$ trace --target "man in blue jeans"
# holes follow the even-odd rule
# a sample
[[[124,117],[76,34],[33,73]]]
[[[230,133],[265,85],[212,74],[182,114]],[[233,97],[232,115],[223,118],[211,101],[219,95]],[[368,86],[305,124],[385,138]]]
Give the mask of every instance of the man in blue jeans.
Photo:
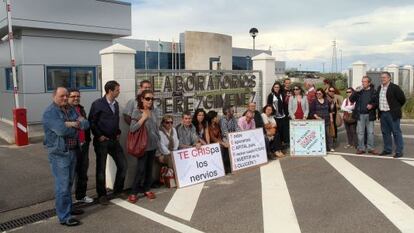
[[[74,175],[76,163],[76,150],[79,148],[78,129],[85,129],[89,127],[89,123],[85,118],[81,117],[76,113],[75,109],[68,104],[68,91],[63,87],[58,87],[53,93],[53,103],[47,107],[43,114],[42,121],[45,134],[44,143],[48,152],[48,156],[52,172],[55,179],[55,188],[56,210],[60,223],[67,226],[75,226],[80,224],[80,221],[71,216],[81,214],[84,211],[72,209],[72,204],[71,191]]]
[[[391,76],[389,72],[381,72],[381,84],[378,89],[378,93],[379,113],[380,118],[382,135],[383,135],[384,148],[381,155],[388,155],[392,153],[392,147],[393,145],[391,135],[393,136],[396,150],[395,151],[394,158],[398,158],[403,156],[403,139],[400,124],[400,120],[402,116],[401,108],[405,104],[406,100],[404,93],[399,86],[391,82]]]
[[[357,129],[358,143],[357,154],[363,154],[367,151],[371,154],[377,155],[379,153],[375,150],[374,141],[374,122],[376,119],[376,110],[377,106],[376,97],[376,93],[375,88],[368,76],[364,76],[362,79],[362,86],[358,87],[354,93],[348,98],[353,104],[355,101],[355,107],[353,113],[353,118],[357,120]],[[365,145],[365,133],[367,140]]]

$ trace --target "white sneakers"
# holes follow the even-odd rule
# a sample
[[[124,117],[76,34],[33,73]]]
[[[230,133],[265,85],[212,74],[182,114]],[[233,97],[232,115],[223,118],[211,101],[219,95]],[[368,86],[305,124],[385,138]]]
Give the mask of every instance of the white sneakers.
[[[77,204],[78,202],[81,203],[91,203],[95,200],[93,198],[86,196],[85,197],[79,200],[76,200]]]

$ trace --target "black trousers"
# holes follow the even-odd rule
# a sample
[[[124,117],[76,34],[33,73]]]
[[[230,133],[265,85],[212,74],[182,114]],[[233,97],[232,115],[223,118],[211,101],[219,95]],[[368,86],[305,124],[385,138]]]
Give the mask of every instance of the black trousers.
[[[149,150],[151,151],[146,151],[144,155],[142,157],[138,158],[137,159],[136,173],[132,187],[132,189],[131,193],[135,195],[139,193],[142,193],[147,192],[150,190],[153,180],[152,176],[153,162],[154,164],[156,150]]]
[[[273,156],[276,151],[280,151],[283,150],[280,139],[280,135],[279,133],[275,133],[277,134],[273,136],[275,137],[271,140],[266,136],[265,137],[265,141],[267,152],[268,157],[269,159],[273,157]]]
[[[282,142],[289,145],[290,143],[290,134],[289,129],[290,125],[289,121],[290,121],[288,117],[287,116],[283,118],[275,118],[277,125],[277,133],[278,135],[279,133],[281,142]]]
[[[220,148],[221,150],[222,158],[225,171],[225,174],[231,173],[231,166],[229,154],[229,149],[222,146]]]
[[[76,172],[75,185],[75,196],[78,201],[86,196],[87,186],[88,177],[87,175],[89,164],[89,142],[86,142],[80,146],[79,150],[76,151],[77,162],[76,163],[76,167],[75,174]]]
[[[118,140],[111,140],[113,139],[101,142],[97,141],[94,142],[94,147],[96,155],[96,188],[98,197],[106,195],[106,183],[105,185],[106,178],[105,174],[106,168],[106,162],[108,153],[112,157],[116,165],[117,169],[115,181],[114,186],[114,193],[119,193],[123,191],[126,174],[127,166],[127,161],[123,152],[123,150]]]

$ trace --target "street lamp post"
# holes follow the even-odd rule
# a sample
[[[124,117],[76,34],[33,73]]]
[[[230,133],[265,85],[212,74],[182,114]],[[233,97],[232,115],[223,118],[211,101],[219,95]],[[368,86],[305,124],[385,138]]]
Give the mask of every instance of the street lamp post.
[[[256,37],[258,33],[258,29],[256,28],[251,28],[249,32],[253,39],[253,55],[252,57],[256,56],[255,55],[255,37]]]

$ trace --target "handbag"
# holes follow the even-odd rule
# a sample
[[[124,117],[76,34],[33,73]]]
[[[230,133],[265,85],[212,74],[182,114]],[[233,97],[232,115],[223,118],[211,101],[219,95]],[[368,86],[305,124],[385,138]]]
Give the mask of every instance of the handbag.
[[[127,150],[128,154],[137,158],[139,158],[143,156],[147,147],[148,139],[147,129],[146,128],[144,123],[137,131],[128,133],[127,144]]]
[[[343,121],[348,124],[352,124],[356,122],[356,118],[355,120],[352,116],[352,113],[346,112],[344,112],[343,117]]]
[[[336,114],[336,120],[335,118],[336,124],[337,128],[338,127],[342,126],[343,122],[343,120],[339,112]]]

